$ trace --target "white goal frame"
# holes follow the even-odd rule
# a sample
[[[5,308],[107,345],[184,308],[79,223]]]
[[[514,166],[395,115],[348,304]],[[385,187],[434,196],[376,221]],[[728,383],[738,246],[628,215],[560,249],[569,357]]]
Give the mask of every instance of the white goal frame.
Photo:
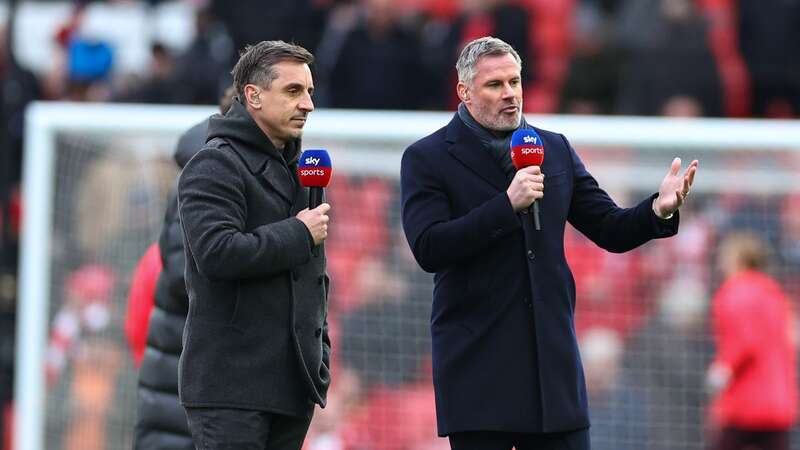
[[[14,449],[43,450],[46,389],[44,360],[48,329],[51,236],[56,154],[56,135],[60,132],[85,132],[168,133],[177,135],[217,110],[212,107],[62,103],[57,102],[35,102],[27,110],[22,194],[24,204],[20,253],[15,373],[15,410]],[[776,121],[736,119],[680,119],[580,116],[531,116],[530,123],[566,134],[574,146],[635,146],[638,150],[673,151],[677,148],[698,148],[707,151],[723,151],[735,149],[757,151],[800,149],[800,121]],[[319,110],[311,114],[303,141],[321,143],[333,140],[387,144],[370,152],[331,152],[335,169],[346,173],[375,174],[398,178],[402,148],[448,123],[453,113],[439,112],[393,112],[334,110]],[[727,174],[702,172],[702,181],[696,188],[743,190],[741,180],[734,183]],[[799,190],[797,177],[766,177],[753,181],[753,185],[774,192]],[[640,177],[652,188],[656,188],[662,172],[655,179],[649,173]],[[666,170],[671,158],[671,152],[664,166]]]

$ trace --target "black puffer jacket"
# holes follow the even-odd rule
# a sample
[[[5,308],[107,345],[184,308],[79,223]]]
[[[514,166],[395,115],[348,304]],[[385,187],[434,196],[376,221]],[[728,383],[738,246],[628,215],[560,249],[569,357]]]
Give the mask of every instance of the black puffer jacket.
[[[182,335],[188,309],[188,300],[184,280],[185,261],[182,232],[179,220],[177,192],[174,188],[170,193],[163,227],[158,241],[163,267],[156,286],[154,307],[150,318],[146,348],[138,380],[137,418],[134,449],[140,450],[177,449],[195,449],[187,427],[185,411],[178,398],[178,362],[182,347]],[[175,155],[176,162],[181,168],[205,145],[208,119],[189,129],[179,140]]]

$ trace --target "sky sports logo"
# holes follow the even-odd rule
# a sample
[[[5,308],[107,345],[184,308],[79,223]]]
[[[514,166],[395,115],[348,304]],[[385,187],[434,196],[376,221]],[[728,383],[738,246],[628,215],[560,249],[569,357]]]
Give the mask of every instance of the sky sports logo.
[[[543,155],[544,153],[544,148],[540,146],[536,147],[526,147],[514,149],[514,150],[519,152],[522,155]]]
[[[297,169],[297,173],[303,186],[308,187],[326,187],[330,181],[332,173],[331,160],[326,150],[322,149],[311,149],[303,152],[300,157]]]
[[[524,143],[529,144],[539,145],[538,141],[538,137],[534,136],[527,135],[523,137],[523,141]]]
[[[308,157],[304,159],[304,163],[305,165],[309,165],[318,166],[321,161],[321,158],[309,157]]]
[[[299,172],[300,177],[313,176],[318,176],[323,177],[327,175],[327,173],[325,169],[300,169]]]

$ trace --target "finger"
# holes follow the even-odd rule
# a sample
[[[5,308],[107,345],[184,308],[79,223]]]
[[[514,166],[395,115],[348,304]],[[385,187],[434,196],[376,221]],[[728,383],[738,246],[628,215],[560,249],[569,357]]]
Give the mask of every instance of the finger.
[[[523,172],[519,172],[516,177],[520,182],[524,183],[528,183],[534,181],[534,176],[530,174]]]
[[[327,213],[331,208],[331,205],[327,203],[322,203],[316,208],[315,209],[319,212],[323,214]]]
[[[681,191],[679,190],[674,192],[676,193],[675,194],[677,202],[677,207],[679,207],[682,205],[684,198],[684,197]]]
[[[541,169],[540,166],[529,166],[521,169],[520,168],[520,172],[536,175],[541,173]]]
[[[529,180],[531,181],[526,182],[526,187],[533,190],[542,190],[543,188],[543,184],[542,182],[538,182],[534,180]]]
[[[690,186],[689,178],[684,176],[683,183],[682,193],[684,197],[689,194]]]
[[[669,170],[667,176],[673,175],[672,176],[678,175],[681,165],[681,159],[677,157],[675,157],[672,162]]]
[[[693,183],[695,175],[697,171],[697,169],[698,163],[696,159],[690,166],[687,170],[687,174],[690,188]]]
[[[684,175],[688,175],[688,173],[693,169],[697,170],[696,169],[698,165],[698,161],[697,160],[693,160],[687,167],[685,173],[684,171]]]
[[[532,176],[532,181],[536,183],[543,183],[544,181],[544,175],[542,174],[540,175],[536,175]]]
[[[522,181],[523,186],[530,187],[538,183],[541,183],[541,180],[538,180],[534,178],[526,178],[526,179]]]

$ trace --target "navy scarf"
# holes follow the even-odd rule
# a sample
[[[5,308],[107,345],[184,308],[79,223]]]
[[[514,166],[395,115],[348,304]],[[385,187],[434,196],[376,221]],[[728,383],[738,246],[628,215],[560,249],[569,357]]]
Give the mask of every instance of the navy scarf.
[[[515,175],[516,171],[510,156],[510,141],[514,130],[508,131],[491,131],[480,124],[474,119],[464,104],[460,103],[458,109],[458,116],[462,121],[479,139],[490,152],[495,159],[506,174],[510,180]],[[533,129],[526,121],[523,114],[517,129]]]

